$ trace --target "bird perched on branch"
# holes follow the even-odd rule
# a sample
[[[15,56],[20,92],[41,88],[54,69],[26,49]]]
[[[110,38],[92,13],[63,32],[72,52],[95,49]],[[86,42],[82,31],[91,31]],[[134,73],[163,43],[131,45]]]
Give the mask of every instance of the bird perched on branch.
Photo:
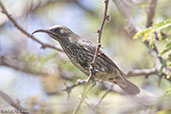
[[[40,29],[33,32],[32,35],[35,33],[39,32],[43,32],[46,33],[55,40],[59,42],[65,53],[69,58],[72,63],[79,69],[88,76],[90,72],[89,71],[90,65],[93,60],[96,48],[96,45],[89,41],[90,40],[83,39],[78,35],[73,32],[68,28],[64,26],[58,25],[55,26],[53,26],[46,30]],[[134,95],[138,94],[140,91],[138,87],[129,81],[125,78],[125,75],[111,59],[105,54],[100,50],[98,54],[98,59],[97,57],[96,63],[94,69],[93,77],[99,80],[106,81],[116,84],[122,88],[127,94]]]

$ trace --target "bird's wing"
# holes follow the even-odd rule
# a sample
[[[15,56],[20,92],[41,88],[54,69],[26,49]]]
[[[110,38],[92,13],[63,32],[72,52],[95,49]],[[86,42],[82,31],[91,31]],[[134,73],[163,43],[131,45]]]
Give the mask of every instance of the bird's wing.
[[[84,40],[84,39],[79,42],[80,43],[84,46],[87,51],[89,51],[93,52],[93,55],[95,53],[96,49],[96,45],[91,42],[92,41],[86,40]],[[111,64],[117,68],[121,73],[122,74],[123,73],[115,63],[105,54],[104,53],[100,48],[99,54],[99,58],[100,57],[106,60],[106,62],[107,60],[109,64]]]
[[[107,62],[109,62],[107,63],[113,66],[119,71],[122,76],[123,74],[123,78],[125,75],[115,63],[105,54],[104,53],[100,48],[100,50],[98,55],[101,59],[102,58]],[[81,39],[79,43],[81,43],[81,46],[82,44],[87,51],[91,51],[92,54],[92,51],[94,55],[96,50],[96,45],[92,43],[92,42],[88,40],[82,39],[82,41]]]

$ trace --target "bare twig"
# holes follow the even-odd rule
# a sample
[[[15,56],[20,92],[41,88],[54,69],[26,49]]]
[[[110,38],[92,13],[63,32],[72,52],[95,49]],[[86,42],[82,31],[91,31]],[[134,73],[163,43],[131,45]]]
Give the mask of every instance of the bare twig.
[[[84,100],[86,96],[87,87],[89,84],[91,79],[92,79],[94,71],[94,69],[98,55],[101,45],[101,37],[103,28],[106,21],[107,20],[109,19],[109,16],[107,15],[109,0],[106,0],[104,1],[105,5],[104,15],[103,18],[102,23],[99,30],[97,31],[98,35],[98,42],[95,53],[94,58],[90,66],[90,73],[87,80],[87,84],[83,87],[83,91],[81,95],[81,98],[79,102],[75,108],[73,112],[73,114],[77,114],[77,112],[78,112],[80,108],[82,103]]]
[[[152,68],[150,69],[137,69],[131,70],[128,72],[126,74],[127,77],[139,76],[143,76],[147,75],[156,74],[158,73],[158,70],[156,68]]]
[[[0,97],[6,101],[10,106],[14,107],[17,111],[18,112],[22,113],[23,114],[29,114],[26,109],[21,106],[21,105],[16,102],[9,96],[5,93],[0,90]]]
[[[69,86],[65,83],[66,88],[62,91],[67,91],[65,92],[70,93],[72,89],[76,87],[81,85],[85,85],[86,83],[86,81],[82,80],[84,81],[80,80],[82,81],[78,80],[76,84]]]
[[[111,85],[110,88],[107,89],[107,90],[103,95],[96,106],[98,108],[100,105],[102,101],[107,95],[108,93],[112,91],[113,87],[113,85]]]
[[[150,68],[152,69],[137,69],[131,70],[126,73],[126,77],[131,77],[144,76],[148,75],[148,76],[153,74],[157,74],[158,72],[159,71],[155,68]],[[70,93],[72,90],[73,89],[78,86],[83,85],[87,84],[86,83],[85,81],[77,81],[77,83],[73,85],[70,86],[66,85],[66,88],[63,90],[66,91],[68,93]],[[117,91],[114,92],[119,93]],[[108,89],[109,91],[109,88]]]
[[[17,29],[27,36],[31,39],[35,41],[41,45],[41,48],[45,49],[46,48],[51,48],[61,52],[62,52],[64,51],[56,47],[52,46],[48,44],[46,44],[40,41],[33,36],[31,35],[20,26],[14,18],[10,15],[9,14],[5,7],[4,6],[0,0],[0,6],[2,10],[2,14],[3,12],[14,25]]]

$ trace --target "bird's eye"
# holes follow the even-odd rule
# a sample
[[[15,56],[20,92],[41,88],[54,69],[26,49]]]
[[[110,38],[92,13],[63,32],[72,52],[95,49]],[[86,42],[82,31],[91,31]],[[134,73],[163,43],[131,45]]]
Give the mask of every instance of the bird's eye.
[[[63,35],[65,32],[63,29],[59,28],[55,28],[54,31],[56,33]]]
[[[56,33],[60,33],[60,28],[55,28],[54,31]]]

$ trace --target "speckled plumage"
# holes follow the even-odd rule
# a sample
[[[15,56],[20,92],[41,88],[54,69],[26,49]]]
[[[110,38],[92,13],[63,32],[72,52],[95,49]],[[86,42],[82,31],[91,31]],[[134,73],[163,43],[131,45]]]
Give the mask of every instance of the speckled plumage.
[[[89,68],[92,61],[93,60],[96,48],[96,45],[89,41],[81,38],[81,37],[72,32],[71,30],[64,26],[56,25],[58,26],[54,26],[47,30],[38,30],[34,32],[45,32],[49,34],[52,38],[58,41],[66,54],[74,65],[83,72],[87,75],[89,75]],[[108,81],[112,83],[114,83],[120,86],[123,90],[129,94],[135,94],[139,93],[139,90],[137,86],[125,79],[125,75],[110,58],[106,55],[100,50],[96,63],[95,68],[95,74],[92,76],[100,80],[104,81]]]
[[[82,39],[80,39],[76,41],[67,46],[62,46],[65,52],[70,59],[73,64],[83,72],[87,75],[89,75],[89,68],[94,56],[95,52],[96,46],[89,41]],[[113,62],[110,58],[108,58],[100,49],[100,52],[99,52],[95,67],[95,75],[94,77],[100,80],[107,81],[109,81],[113,83],[118,84],[123,87],[126,87],[127,85],[124,78],[120,75],[122,75],[119,69]]]

